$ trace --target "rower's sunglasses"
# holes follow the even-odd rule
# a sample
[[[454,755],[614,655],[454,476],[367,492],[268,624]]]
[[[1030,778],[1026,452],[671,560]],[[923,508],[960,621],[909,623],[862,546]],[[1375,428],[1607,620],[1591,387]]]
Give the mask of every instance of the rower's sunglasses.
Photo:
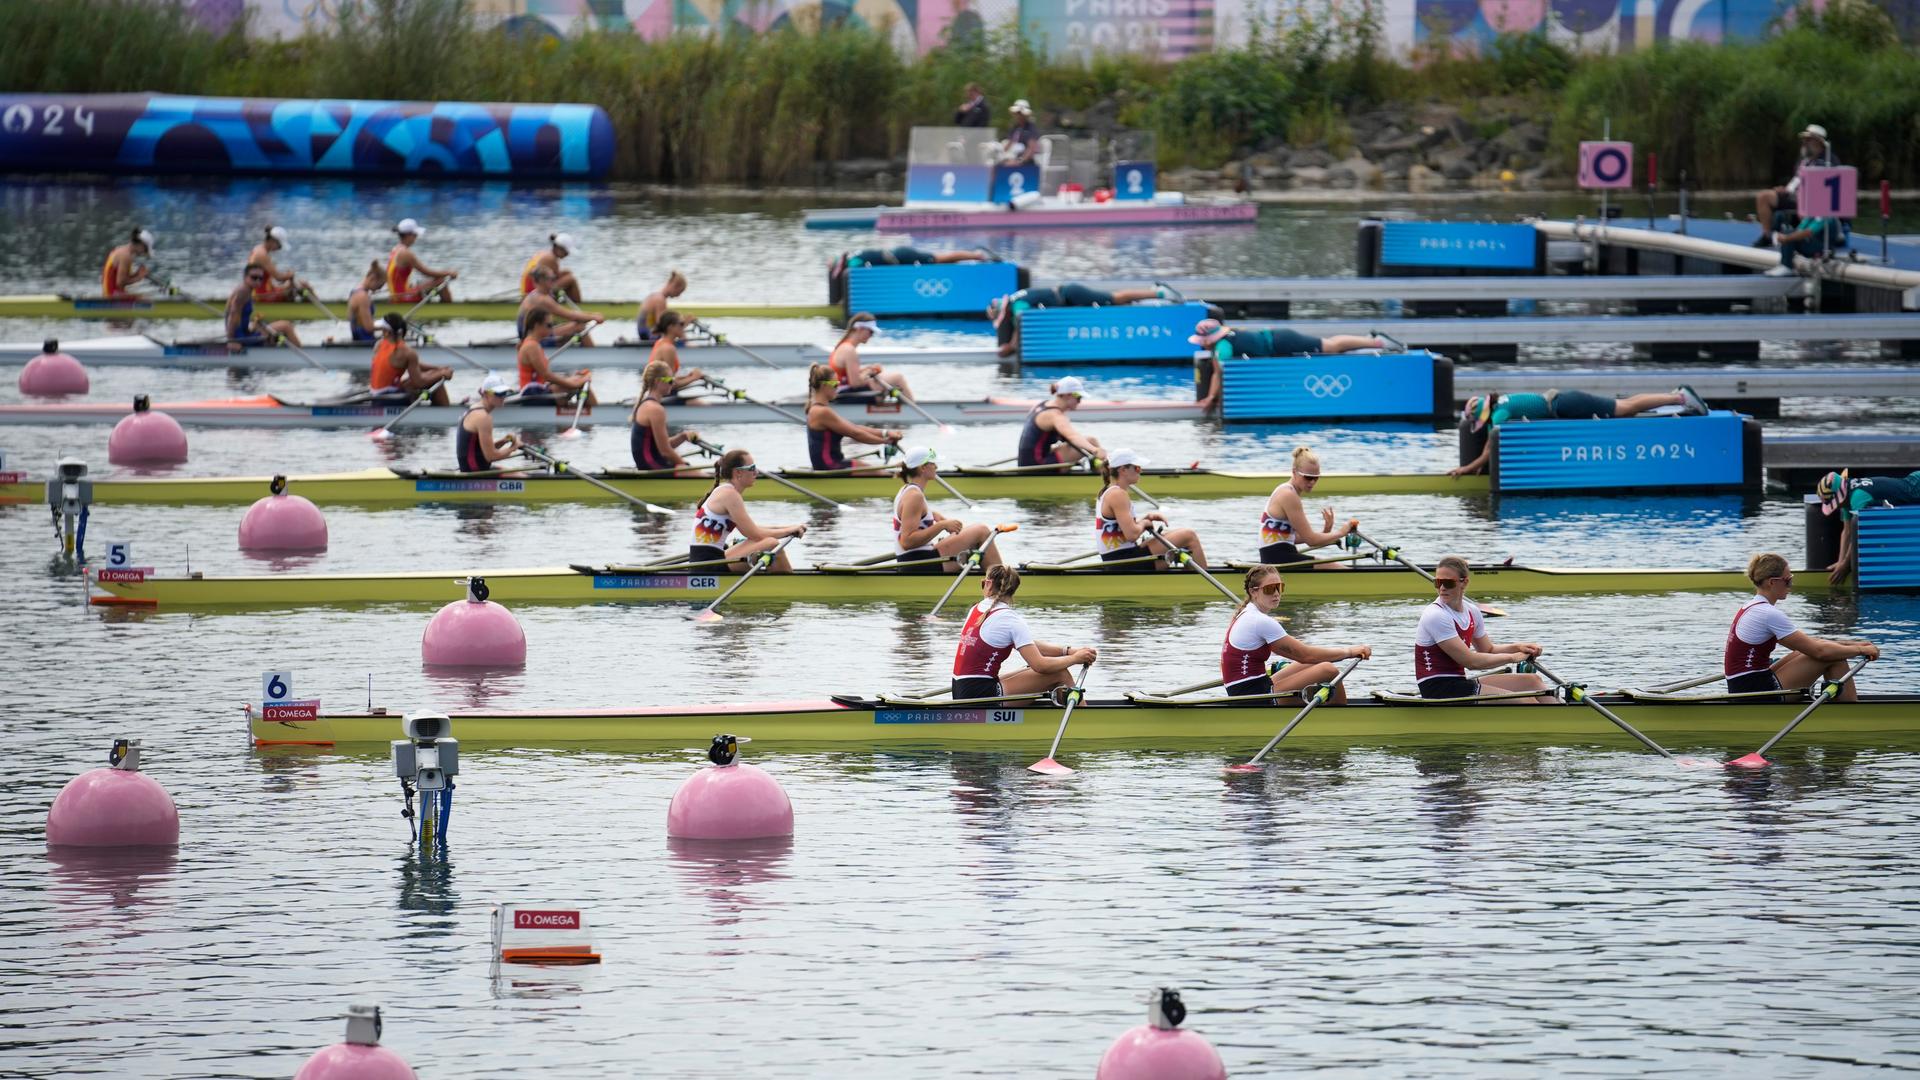
[[[1793,585],[1794,578],[1792,574],[1785,574],[1781,575],[1775,575],[1775,580],[1780,580],[1789,586]]]
[[[1312,474],[1296,472],[1296,474],[1303,480],[1310,482],[1314,482],[1318,480],[1321,474],[1313,473]]]
[[[246,280],[253,282],[259,282],[266,280],[266,275],[261,273],[250,273],[246,275]]]
[[[1258,586],[1257,591],[1267,596],[1278,596],[1282,594],[1285,586],[1283,581],[1274,581]]]
[[[1451,589],[1464,584],[1464,578],[1440,578],[1436,577],[1434,581],[1435,588],[1444,590]]]
[[[760,470],[757,463],[747,463],[735,467],[735,471],[744,471],[756,473]]]

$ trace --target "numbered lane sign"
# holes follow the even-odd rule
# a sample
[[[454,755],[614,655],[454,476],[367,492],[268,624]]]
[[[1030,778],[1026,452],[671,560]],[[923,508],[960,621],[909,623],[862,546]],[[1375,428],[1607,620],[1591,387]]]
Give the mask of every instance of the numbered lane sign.
[[[1579,147],[1578,186],[1584,189],[1632,188],[1633,143],[1621,141],[1582,141]]]
[[[1796,197],[1801,216],[1808,217],[1852,219],[1857,216],[1857,170],[1850,166],[1807,166],[1800,170],[1801,183]]]
[[[262,704],[269,704],[291,700],[293,693],[290,671],[269,671],[262,674]]]
[[[131,568],[132,564],[130,542],[122,541],[108,541],[105,545],[106,556],[105,569],[122,570]]]

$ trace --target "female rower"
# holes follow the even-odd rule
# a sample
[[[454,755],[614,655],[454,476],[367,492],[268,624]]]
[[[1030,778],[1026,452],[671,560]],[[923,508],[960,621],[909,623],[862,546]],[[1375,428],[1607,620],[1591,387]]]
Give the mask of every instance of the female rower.
[[[1810,687],[1819,676],[1835,682],[1845,677],[1849,661],[1858,655],[1877,660],[1881,651],[1872,644],[1862,640],[1817,638],[1800,631],[1778,605],[1790,592],[1794,576],[1783,556],[1766,552],[1751,558],[1746,573],[1758,592],[1739,608],[1729,629],[1724,651],[1724,673],[1729,694],[1754,693]],[[1857,701],[1857,690],[1851,678],[1842,685],[1837,701]],[[1776,643],[1792,651],[1775,663],[1771,656]]]
[[[1209,410],[1219,402],[1222,360],[1239,357],[1284,357],[1314,354],[1337,354],[1363,349],[1382,349],[1389,346],[1387,339],[1357,335],[1334,335],[1323,338],[1315,337],[1284,327],[1250,331],[1237,331],[1214,317],[1200,320],[1188,341],[1202,350],[1197,380],[1198,403]]]
[[[1303,493],[1311,491],[1321,474],[1321,466],[1317,455],[1306,446],[1298,446],[1293,453],[1291,477],[1273,490],[1262,514],[1260,560],[1264,563],[1284,566],[1309,561],[1302,549],[1333,545],[1358,529],[1358,519],[1350,519],[1336,529],[1334,525],[1334,511],[1329,507],[1322,510],[1321,529],[1314,529],[1303,504]],[[1323,562],[1314,564],[1314,569],[1352,569],[1349,562]]]
[[[463,417],[456,431],[456,468],[463,472],[477,472],[491,470],[498,461],[512,456],[520,450],[522,443],[517,433],[495,438],[492,414],[512,391],[512,384],[502,375],[490,372],[480,384],[478,400]]]
[[[674,448],[689,443],[697,443],[700,437],[698,431],[690,430],[669,434],[664,400],[670,393],[675,378],[667,363],[656,360],[647,364],[642,375],[643,393],[632,415],[630,446],[636,468],[649,471],[671,471],[685,467],[689,464]]]
[[[812,469],[826,471],[853,470],[854,475],[884,475],[884,468],[855,469],[843,448],[843,440],[849,437],[860,443],[874,445],[897,444],[904,436],[904,430],[879,429],[856,424],[841,415],[832,405],[840,393],[840,383],[827,365],[815,363],[809,369],[810,393],[806,416],[810,462]]]
[[[699,383],[706,378],[699,368],[690,368],[682,372],[678,348],[684,343],[691,324],[680,312],[668,310],[661,314],[654,326],[655,332],[650,353],[650,362],[662,362],[668,365],[674,377],[671,393],[677,395],[688,387]]]
[[[562,343],[578,335],[582,346],[594,345],[587,332],[604,321],[604,315],[562,305],[557,298],[553,286],[555,280],[553,271],[545,267],[537,267],[529,272],[537,287],[524,295],[516,316],[516,327],[523,338],[527,314],[536,310],[545,312],[549,317],[551,329],[543,345]]]
[[[906,452],[900,470],[902,486],[894,501],[892,522],[898,566],[946,560],[941,565],[949,571],[958,571],[960,557],[984,545],[991,534],[991,528],[983,523],[970,524],[931,511],[926,496],[927,486],[935,479],[938,469],[935,452],[929,447],[917,447]],[[1000,565],[1002,560],[997,548],[987,548],[981,560],[988,567]]]
[[[437,287],[440,301],[450,302],[454,299],[450,288],[443,287],[460,275],[455,269],[439,270],[426,266],[413,250],[413,246],[424,234],[424,228],[410,217],[399,222],[395,229],[399,241],[389,252],[386,273],[391,299],[397,303],[419,303]],[[425,280],[415,286],[410,277],[417,271]]]
[[[282,320],[269,323],[255,317],[253,306],[254,291],[267,281],[267,272],[264,267],[248,264],[242,282],[230,293],[225,312],[225,327],[229,352],[239,352],[248,347],[266,346],[285,340],[298,347],[300,341],[290,321]]]
[[[1488,675],[1475,679],[1465,675],[1468,668],[1487,668],[1534,659],[1544,651],[1538,643],[1495,644],[1486,632],[1484,614],[1465,594],[1470,573],[1466,559],[1450,554],[1440,560],[1433,574],[1438,598],[1423,611],[1418,625],[1414,652],[1416,673],[1420,697],[1434,699],[1474,698],[1484,692],[1545,691],[1548,687],[1538,674],[1513,673]],[[1552,696],[1528,698],[1501,698],[1498,702],[1553,702]]]
[[[999,356],[1012,357],[1020,348],[1020,316],[1029,310],[1069,307],[1104,307],[1129,304],[1156,299],[1179,301],[1183,298],[1169,286],[1157,282],[1153,287],[1113,290],[1098,290],[1076,282],[1065,282],[1053,287],[1025,288],[989,302],[985,317],[995,326]]]
[[[265,227],[263,240],[254,247],[248,257],[248,263],[264,266],[268,275],[266,286],[253,292],[255,301],[261,303],[286,302],[293,300],[303,292],[310,292],[310,285],[304,279],[296,279],[292,270],[281,270],[275,263],[272,253],[290,249],[288,233],[284,227],[278,225]]]
[[[386,392],[408,400],[431,387],[430,404],[444,406],[449,404],[447,385],[453,374],[452,367],[424,365],[416,350],[405,341],[406,321],[399,312],[389,312],[385,317],[386,333],[375,347],[371,361],[370,388],[376,395]]]
[[[540,289],[552,294],[563,294],[577,304],[584,301],[576,275],[559,264],[575,249],[573,239],[567,233],[556,233],[549,236],[550,246],[530,257],[523,269],[521,280],[521,291],[523,296]],[[550,279],[544,286],[535,279],[534,270],[543,268],[548,271]]]
[[[868,312],[853,314],[847,329],[832,351],[829,362],[842,387],[843,393],[851,400],[862,402],[886,396],[895,391],[908,400],[915,400],[904,376],[897,372],[886,372],[880,365],[862,365],[859,356],[859,347],[870,341],[878,329],[876,318]]]
[[[1681,406],[1681,415],[1705,415],[1710,411],[1704,400],[1690,386],[1680,386],[1670,393],[1640,393],[1617,399],[1577,390],[1548,389],[1544,393],[1488,394],[1468,398],[1463,409],[1462,422],[1469,428],[1467,435],[1480,439],[1480,453],[1470,462],[1448,470],[1449,477],[1476,474],[1486,469],[1491,455],[1491,439],[1486,428],[1518,420],[1630,418],[1660,407]]]
[[[747,450],[736,449],[725,452],[715,465],[715,483],[697,507],[689,553],[690,568],[709,570],[724,561],[733,572],[746,572],[752,558],[775,547],[782,538],[805,536],[807,525],[760,526],[745,510],[743,493],[757,481],[758,467]],[[793,569],[784,551],[768,566],[768,572],[787,573]],[[741,542],[728,546],[727,540],[736,529],[744,536]]]
[[[997,565],[986,571],[982,584],[983,599],[970,610],[959,639],[952,673],[951,698],[956,701],[1039,694],[1074,684],[1069,669],[1096,661],[1095,648],[1064,646],[1036,640],[1022,617],[1009,605],[1020,584],[1020,576],[1011,566]],[[1003,663],[1016,649],[1028,666],[1001,678],[1000,670]]]
[[[524,396],[547,394],[571,404],[572,397],[589,384],[591,373],[588,369],[569,373],[556,372],[550,368],[542,341],[546,338],[550,327],[550,316],[543,310],[534,310],[526,315],[525,332],[517,354],[520,393]],[[597,403],[597,396],[588,388],[586,406],[590,408]]]
[[[638,340],[651,341],[660,318],[668,309],[672,300],[683,294],[687,287],[687,278],[677,269],[671,271],[666,281],[660,289],[648,294],[642,301],[638,316]]]
[[[375,303],[373,294],[386,286],[386,275],[378,260],[372,260],[361,282],[347,296],[347,316],[351,333],[351,340],[355,342],[372,342],[378,339],[378,330],[375,319]]]
[[[1084,395],[1083,383],[1079,378],[1068,376],[1051,385],[1051,395],[1034,407],[1025,419],[1019,441],[1016,462],[1021,467],[1071,464],[1086,458],[1097,458],[1102,450],[1099,439],[1079,433],[1066,414],[1078,408]]]
[[[136,295],[129,291],[129,287],[149,278],[152,268],[145,263],[135,267],[134,260],[151,256],[154,242],[153,233],[146,228],[136,228],[131,232],[129,241],[112,249],[102,269],[102,295],[109,299],[124,299]]]
[[[1288,704],[1301,704],[1299,691],[1314,684],[1331,682],[1338,673],[1337,660],[1371,657],[1371,646],[1324,647],[1309,645],[1287,634],[1272,613],[1284,593],[1284,582],[1278,569],[1270,565],[1259,565],[1248,569],[1244,581],[1245,600],[1230,620],[1220,656],[1223,686],[1228,696],[1289,695]],[[1295,661],[1268,676],[1266,661],[1273,654]],[[1336,686],[1330,700],[1334,704],[1346,704],[1345,685]]]
[[[1131,560],[1155,554],[1157,546],[1159,558],[1134,565],[1133,569],[1167,569],[1175,547],[1185,549],[1199,566],[1208,566],[1204,550],[1194,530],[1187,528],[1165,530],[1167,520],[1158,510],[1137,518],[1133,512],[1130,490],[1138,481],[1147,461],[1131,450],[1123,449],[1114,452],[1101,466],[1103,488],[1096,500],[1095,533],[1102,560],[1109,562]],[[1161,530],[1150,529],[1153,523],[1163,525]]]

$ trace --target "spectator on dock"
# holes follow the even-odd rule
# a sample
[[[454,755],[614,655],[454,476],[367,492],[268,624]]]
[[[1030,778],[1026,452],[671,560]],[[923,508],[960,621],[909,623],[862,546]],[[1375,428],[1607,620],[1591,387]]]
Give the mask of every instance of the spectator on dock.
[[[976,83],[968,83],[965,89],[965,98],[954,114],[954,121],[957,126],[968,128],[984,128],[989,126],[991,117],[990,107],[984,95],[983,89]]]
[[[1710,408],[1691,387],[1681,386],[1671,393],[1644,393],[1616,399],[1581,391],[1550,389],[1544,393],[1492,394],[1468,398],[1463,409],[1461,425],[1464,434],[1482,436],[1480,451],[1472,461],[1448,471],[1450,477],[1480,473],[1486,469],[1491,454],[1491,438],[1484,435],[1488,429],[1510,421],[1621,418],[1633,417],[1659,407],[1678,406],[1682,416],[1706,415]]]
[[[1011,127],[1000,149],[1000,165],[1019,166],[1032,161],[1039,148],[1040,140],[1030,104],[1024,99],[1018,99],[1008,109],[1013,118]]]
[[[1761,190],[1756,195],[1756,218],[1762,229],[1761,235],[1753,244],[1757,247],[1773,247],[1776,233],[1792,220],[1797,208],[1797,194],[1800,185],[1799,170],[1809,166],[1832,166],[1840,164],[1832,149],[1826,129],[1822,125],[1810,124],[1800,133],[1801,151],[1794,175],[1784,185]]]
[[[1920,505],[1920,469],[1901,476],[1876,476],[1852,478],[1846,470],[1826,474],[1818,483],[1816,490],[1825,515],[1841,514],[1843,527],[1838,559],[1828,567],[1830,585],[1841,585],[1854,572],[1857,558],[1857,524],[1860,511],[1877,506],[1886,507]]]
[[[1848,247],[1850,231],[1844,218],[1802,217],[1790,231],[1777,231],[1787,225],[1784,212],[1776,215],[1775,237],[1780,248],[1780,264],[1765,271],[1767,276],[1787,276],[1795,273],[1794,262],[1796,256],[1804,256],[1810,259],[1818,258],[1834,250]]]
[[[1196,399],[1203,408],[1210,411],[1219,404],[1222,376],[1221,361],[1238,357],[1279,357],[1342,353],[1365,349],[1383,349],[1390,346],[1385,338],[1354,335],[1335,335],[1323,338],[1313,337],[1285,327],[1240,332],[1226,325],[1216,317],[1199,321],[1189,342],[1199,347],[1196,357]]]

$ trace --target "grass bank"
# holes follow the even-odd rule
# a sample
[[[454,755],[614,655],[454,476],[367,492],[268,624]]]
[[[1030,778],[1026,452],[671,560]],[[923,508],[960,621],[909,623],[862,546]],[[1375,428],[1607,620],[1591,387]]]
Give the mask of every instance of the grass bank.
[[[914,59],[899,57],[881,35],[856,28],[643,41],[626,34],[588,33],[570,39],[516,38],[472,24],[464,0],[358,0],[339,31],[273,43],[205,33],[176,5],[145,0],[73,0],[59,5],[0,4],[0,88],[43,92],[159,91],[203,94],[595,102],[608,110],[620,135],[616,177],[679,182],[809,182],[825,162],[899,154],[914,123],[943,123],[969,80],[981,82],[996,103],[1026,96],[1044,116],[1153,130],[1165,164],[1213,167],[1255,149],[1286,143],[1338,142],[1347,117],[1383,106],[1440,100],[1474,120],[1488,100],[1529,102],[1533,116],[1553,119],[1553,160],[1572,161],[1572,145],[1611,118],[1616,134],[1660,153],[1664,173],[1685,168],[1697,183],[1739,186],[1775,179],[1792,162],[1794,131],[1809,121],[1827,125],[1844,157],[1870,178],[1909,184],[1920,178],[1920,61],[1865,0],[1797,18],[1769,41],[1715,47],[1683,44],[1622,56],[1576,56],[1538,36],[1504,38],[1480,56],[1427,54],[1403,65],[1382,56],[1378,27],[1364,17],[1261,30],[1246,46],[1167,64],[1135,57],[1103,57],[1087,66],[1051,63],[1008,32],[997,32]],[[1481,134],[1491,139],[1503,121],[1489,119]]]

